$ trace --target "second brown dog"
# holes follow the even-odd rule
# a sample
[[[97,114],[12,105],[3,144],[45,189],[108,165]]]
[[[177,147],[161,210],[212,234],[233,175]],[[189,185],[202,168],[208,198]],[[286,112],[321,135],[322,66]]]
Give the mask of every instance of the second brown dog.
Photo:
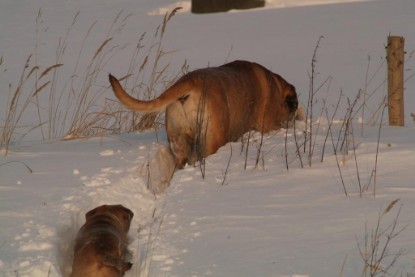
[[[130,254],[128,250],[128,240],[127,235],[133,215],[132,211],[120,205],[103,205],[92,210],[86,213],[86,223],[82,226],[77,235],[75,245],[71,277],[116,277],[123,276],[125,272],[131,268],[132,264],[127,260]]]

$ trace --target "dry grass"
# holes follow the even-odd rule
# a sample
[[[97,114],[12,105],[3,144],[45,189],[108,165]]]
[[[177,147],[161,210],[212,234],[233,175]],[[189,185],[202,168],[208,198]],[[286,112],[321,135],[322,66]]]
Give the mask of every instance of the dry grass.
[[[48,68],[41,73],[39,78],[36,78],[34,73],[40,70],[40,67],[36,65],[31,65],[32,55],[29,55],[25,62],[18,82],[15,88],[10,84],[9,87],[9,98],[7,102],[6,113],[6,118],[0,134],[0,154],[7,155],[8,154],[10,145],[18,127],[26,110],[33,100],[39,93],[50,85],[50,81],[43,81],[42,78],[55,70],[60,66],[58,65],[51,68]],[[41,122],[37,125],[31,126],[27,132],[29,132],[35,128],[41,127],[43,123]],[[40,83],[41,81],[41,85],[37,85]]]
[[[9,95],[6,105],[6,114],[4,123],[0,130],[0,155],[8,155],[11,144],[34,130],[40,130],[43,139],[71,139],[145,130],[152,128],[157,129],[161,124],[159,114],[142,114],[126,110],[116,101],[100,97],[110,87],[97,85],[99,78],[108,73],[104,68],[114,55],[126,45],[115,45],[117,33],[122,31],[127,22],[129,15],[119,13],[112,22],[107,34],[101,41],[91,57],[85,57],[84,48],[94,29],[96,22],[87,30],[70,76],[62,76],[59,71],[65,67],[65,50],[70,46],[71,32],[81,15],[77,13],[58,45],[54,64],[41,67],[37,54],[40,43],[36,40],[35,53],[29,55],[24,61],[20,76],[17,83],[8,87]],[[324,114],[328,121],[328,125],[321,148],[321,162],[324,162],[326,141],[330,138],[337,164],[344,194],[348,195],[341,168],[346,166],[348,158],[352,155],[356,172],[359,195],[368,190],[370,182],[373,178],[373,196],[376,197],[376,178],[379,143],[385,107],[384,97],[381,102],[370,106],[368,102],[385,86],[386,79],[373,85],[374,80],[384,66],[384,59],[371,74],[369,57],[364,87],[353,100],[347,99],[346,112],[342,118],[342,125],[337,135],[332,130],[333,123],[344,98],[342,91],[330,117],[324,98],[319,98],[317,92],[324,86],[329,86],[331,76],[327,78],[315,89],[317,54],[321,38],[317,42],[311,64],[310,86],[305,129],[302,137],[297,135],[295,123],[293,137],[297,157],[303,168],[302,154],[307,157],[311,167],[316,145],[315,137],[319,134],[319,125],[314,125],[315,104],[319,101],[323,103],[320,116]],[[150,47],[145,48],[146,32],[139,37],[131,57],[131,61],[124,75],[120,80],[134,96],[149,100],[155,97],[157,89],[173,82],[165,80],[169,64],[163,62],[164,57],[172,53],[163,49],[163,41],[168,23],[177,11],[176,9],[164,16],[162,23],[157,27]],[[364,265],[362,276],[382,276],[390,273],[398,258],[404,253],[400,249],[392,255],[388,255],[391,240],[397,236],[403,229],[397,230],[397,223],[400,212],[400,208],[390,226],[382,228],[382,221],[393,209],[398,201],[394,201],[380,214],[375,228],[365,234],[364,245],[357,243]],[[369,183],[363,184],[357,155],[353,123],[360,114],[362,118],[361,136],[364,132],[364,117],[369,124],[379,124],[376,158]],[[139,270],[148,274],[155,240],[163,221],[154,217],[148,233],[147,244],[142,257],[138,258]],[[19,133],[19,129],[28,109],[32,104],[35,108],[38,122]],[[241,153],[245,152],[245,168],[246,170],[250,144],[255,143],[250,131],[242,140]],[[256,151],[255,167],[258,168],[264,136],[256,140]],[[200,166],[203,177],[205,174],[205,165],[201,149],[196,149],[197,158],[201,159]],[[288,171],[288,130],[288,126],[285,132],[285,158]],[[232,155],[232,150],[223,177],[222,186],[225,183]],[[36,19],[36,38],[42,16],[40,10]],[[198,128],[207,128],[203,121],[203,114],[199,114]],[[43,106],[40,98],[46,95],[47,106]],[[198,144],[203,146],[205,138],[198,136]],[[85,68],[81,68],[81,60],[88,61]],[[0,67],[4,66],[3,57],[0,57]],[[186,62],[182,68],[183,73],[187,71]],[[65,85],[60,87],[61,79]]]
[[[102,97],[109,90],[109,86],[99,85],[99,80],[106,78],[108,72],[105,68],[111,59],[127,45],[116,45],[116,36],[123,31],[130,15],[126,15],[122,12],[116,15],[106,34],[92,54],[87,54],[85,50],[98,22],[93,22],[84,35],[81,45],[72,68],[64,64],[69,58],[67,53],[71,46],[73,29],[79,21],[80,13],[75,14],[70,25],[59,41],[55,53],[55,62],[51,65],[42,68],[38,55],[40,45],[39,32],[42,27],[42,13],[40,9],[36,18],[36,40],[34,53],[30,54],[25,61],[17,85],[10,84],[4,125],[0,127],[0,155],[8,155],[11,145],[33,131],[40,132],[42,140],[59,139],[73,139],[82,137],[103,136],[110,134],[145,130],[150,128],[157,129],[162,125],[159,114],[141,114],[127,110],[117,102]],[[166,31],[167,25],[179,8],[175,8],[172,12],[166,14],[162,22],[155,31],[154,37],[147,38],[146,32],[141,35],[133,51],[131,61],[123,78],[126,88],[138,97],[149,100],[156,96],[156,90],[165,88],[170,83],[166,81],[166,77],[169,64],[162,60],[173,52],[163,50],[163,39]],[[31,126],[23,126],[22,121],[29,116],[29,110],[35,110],[37,122]],[[148,48],[142,44],[151,38],[151,44]],[[63,72],[72,72],[70,76],[61,74]],[[184,63],[182,70],[188,70]],[[1,56],[0,66],[4,66]]]
[[[365,228],[364,243],[357,242],[361,258],[364,264],[361,275],[362,277],[371,276],[369,277],[381,276],[414,276],[407,272],[406,275],[398,269],[394,269],[398,260],[404,255],[405,251],[401,248],[395,251],[392,251],[392,242],[401,232],[405,230],[406,227],[398,228],[398,221],[401,210],[400,206],[391,224],[383,227],[385,219],[398,202],[400,199],[396,199],[389,204],[384,210],[380,212],[376,224],[370,231]]]

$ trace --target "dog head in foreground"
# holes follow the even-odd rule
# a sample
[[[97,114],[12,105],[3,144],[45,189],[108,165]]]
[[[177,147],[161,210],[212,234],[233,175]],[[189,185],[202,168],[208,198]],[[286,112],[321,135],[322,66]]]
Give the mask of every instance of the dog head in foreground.
[[[74,257],[71,277],[108,277],[123,276],[125,272],[131,268],[132,264],[127,261],[130,255],[128,248],[128,233],[133,215],[132,211],[120,205],[102,205],[86,213],[86,221],[77,234],[74,251]]]

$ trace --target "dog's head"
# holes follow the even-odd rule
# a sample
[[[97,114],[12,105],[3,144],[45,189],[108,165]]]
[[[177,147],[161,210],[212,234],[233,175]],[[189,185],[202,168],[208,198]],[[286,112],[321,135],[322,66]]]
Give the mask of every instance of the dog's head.
[[[298,100],[297,96],[296,89],[293,85],[289,84],[287,84],[287,87],[284,92],[285,100],[285,104],[288,111],[289,119],[290,120],[295,116],[298,106]]]
[[[92,220],[98,216],[108,216],[115,217],[121,224],[122,225],[125,232],[129,232],[128,231],[130,227],[131,221],[134,215],[132,211],[127,208],[126,208],[121,205],[103,205],[93,209],[86,213],[85,218],[86,216],[86,222],[88,222]]]

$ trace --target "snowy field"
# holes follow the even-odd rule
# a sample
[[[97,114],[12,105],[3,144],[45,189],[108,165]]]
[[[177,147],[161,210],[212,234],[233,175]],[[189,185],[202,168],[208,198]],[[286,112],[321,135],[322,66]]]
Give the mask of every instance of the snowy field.
[[[125,276],[252,276],[299,277],[364,276],[364,258],[373,258],[372,265],[380,259],[375,276],[404,276],[415,276],[415,174],[415,123],[410,113],[415,113],[414,49],[415,0],[342,1],[338,0],[268,0],[266,8],[217,14],[195,15],[190,13],[190,1],[144,0],[26,1],[2,0],[0,6],[0,127],[4,123],[10,88],[16,87],[28,55],[36,51],[36,63],[44,69],[56,62],[57,48],[79,10],[79,15],[68,37],[69,43],[61,62],[59,77],[66,81],[72,73],[80,47],[87,57],[104,41],[118,13],[126,18],[121,30],[110,33],[119,49],[106,58],[94,87],[106,98],[114,99],[106,75],[125,76],[136,43],[145,31],[150,39],[166,12],[179,5],[184,8],[169,21],[163,43],[164,50],[171,53],[162,61],[169,64],[165,78],[175,78],[185,60],[190,70],[240,59],[255,61],[280,74],[297,88],[301,104],[307,106],[312,58],[318,40],[322,36],[317,50],[315,84],[322,86],[315,98],[313,124],[313,156],[310,167],[307,152],[298,157],[296,141],[304,138],[305,122],[297,122],[296,128],[269,133],[262,138],[257,133],[251,138],[248,152],[241,142],[228,144],[206,159],[204,167],[188,167],[175,173],[170,186],[163,194],[155,195],[148,190],[148,171],[157,169],[154,160],[160,146],[166,143],[165,131],[126,134],[74,140],[42,139],[37,130],[20,139],[19,131],[7,157],[0,155],[0,276],[69,276],[74,239],[86,212],[102,204],[121,204],[133,211],[134,216],[129,233],[133,267]],[[406,56],[405,87],[405,127],[387,127],[387,109],[382,117],[382,100],[387,92],[385,54],[386,39],[389,34],[405,37]],[[343,122],[348,106],[347,97],[352,103],[360,89],[368,96],[364,115],[360,109],[354,117],[348,135],[349,151],[335,151],[333,146],[344,138]],[[22,125],[36,125],[36,105],[30,105],[20,121]],[[370,256],[372,240],[380,247]],[[84,43],[86,32],[96,20],[93,30]],[[339,109],[334,108],[341,92],[343,96]],[[78,67],[82,69],[86,62],[80,58]],[[389,204],[398,199],[394,206],[385,212]],[[385,257],[381,257],[386,243]]]

